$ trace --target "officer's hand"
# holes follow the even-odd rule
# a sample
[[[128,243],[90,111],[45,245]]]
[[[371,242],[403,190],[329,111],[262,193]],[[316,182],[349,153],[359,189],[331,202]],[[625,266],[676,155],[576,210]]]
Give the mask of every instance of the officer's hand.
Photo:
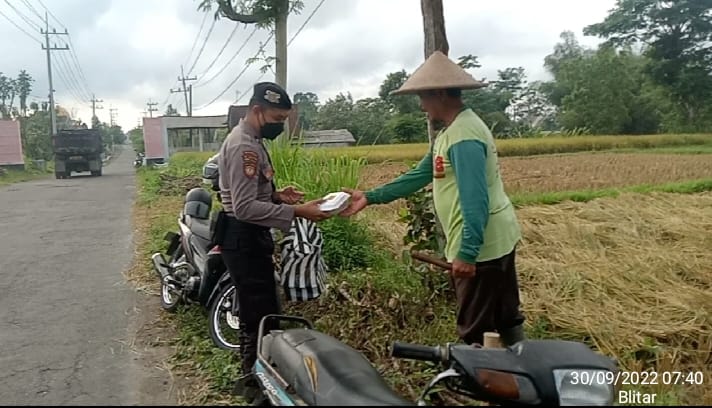
[[[348,217],[354,215],[359,212],[367,206],[367,200],[365,195],[362,191],[345,188],[342,188],[342,191],[350,194],[351,198],[350,205],[344,210],[339,214],[344,217]]]
[[[475,276],[476,270],[476,265],[474,264],[467,263],[459,259],[455,259],[452,264],[452,276],[456,278],[471,278]]]
[[[283,203],[291,205],[299,203],[303,199],[305,194],[292,186],[289,186],[282,189],[277,192],[279,198]]]
[[[295,214],[297,217],[304,218],[316,222],[324,220],[330,218],[333,214],[320,210],[319,205],[325,201],[324,199],[317,199],[306,203],[295,206]]]

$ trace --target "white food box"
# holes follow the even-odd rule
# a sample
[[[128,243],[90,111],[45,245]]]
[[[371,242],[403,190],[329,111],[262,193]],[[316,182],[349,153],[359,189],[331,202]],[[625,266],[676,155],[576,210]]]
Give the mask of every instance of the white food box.
[[[333,212],[340,213],[348,207],[348,203],[350,198],[350,194],[343,192],[337,192],[331,193],[322,198],[327,201],[320,204],[320,210],[326,212]]]

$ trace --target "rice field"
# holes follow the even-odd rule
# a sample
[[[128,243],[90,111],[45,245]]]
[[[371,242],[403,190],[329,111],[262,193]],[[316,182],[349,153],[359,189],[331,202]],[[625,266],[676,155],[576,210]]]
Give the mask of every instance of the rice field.
[[[627,140],[621,137],[614,141],[624,148],[637,149],[646,143],[657,149],[666,143],[691,150],[682,155],[669,152],[572,152],[571,147],[585,145],[585,137],[498,141],[502,176],[509,195],[519,197],[574,191],[592,192],[636,186],[703,181],[703,189],[684,191],[691,194],[643,191],[598,198],[592,193],[585,202],[565,201],[548,206],[535,199],[516,210],[524,234],[517,255],[523,313],[527,316],[526,329],[531,338],[557,338],[588,342],[603,353],[617,358],[623,371],[702,373],[704,384],[639,386],[635,390],[657,394],[656,405],[703,405],[712,403],[712,193],[712,155],[698,152],[694,143],[710,141],[708,136],[688,137],[663,135]],[[454,309],[451,293],[424,284],[433,280],[402,266],[387,265],[329,275],[333,290],[315,302],[290,308],[314,320],[318,327],[359,350],[407,397],[414,398],[427,377],[419,364],[410,365],[390,358],[387,348],[393,339],[430,343],[453,341]],[[280,184],[297,183],[314,195],[346,185],[366,189],[388,181],[409,168],[409,163],[422,157],[424,145],[397,145],[371,148],[365,156],[361,148],[321,149],[309,153],[280,147],[272,152]],[[144,182],[143,190],[151,193],[142,200],[144,222],[154,226],[173,221],[175,209],[170,205],[148,205],[158,198],[177,201],[191,180],[210,154],[183,155],[184,163],[165,180],[155,176],[155,185]],[[207,346],[199,351],[180,345],[182,359],[193,359],[201,363],[181,363],[192,376],[195,366],[203,379],[194,384],[187,404],[226,400],[225,386],[209,386],[203,381],[229,381],[233,369]],[[387,205],[368,208],[354,218],[367,224],[379,247],[398,263],[406,226],[397,221],[403,200]],[[182,328],[182,338],[194,339],[196,332]],[[597,147],[603,146],[605,138],[595,137]],[[145,266],[132,271],[139,277]],[[566,154],[556,154],[558,149],[569,149]],[[158,233],[148,239],[158,243]],[[167,191],[162,183],[176,187]],[[529,157],[514,153],[533,152]]]
[[[569,137],[553,136],[538,138],[514,139],[496,139],[496,144],[499,157],[520,156],[529,156],[543,154],[586,152],[619,149],[642,149],[684,147],[689,148],[701,146],[709,147],[712,143],[712,134],[695,134],[687,135],[664,134],[660,135],[619,136],[573,136]],[[400,144],[313,149],[321,151],[330,156],[358,158],[362,158],[369,163],[416,161],[422,158],[428,149],[428,143],[418,143],[414,144]]]
[[[504,157],[500,159],[501,172],[507,192],[511,194],[588,190],[624,187],[645,184],[659,184],[712,178],[712,155],[641,154],[627,153],[580,153],[576,154],[518,157]],[[369,188],[388,181],[410,168],[404,163],[384,163],[366,165],[361,173],[360,182],[361,188]]]

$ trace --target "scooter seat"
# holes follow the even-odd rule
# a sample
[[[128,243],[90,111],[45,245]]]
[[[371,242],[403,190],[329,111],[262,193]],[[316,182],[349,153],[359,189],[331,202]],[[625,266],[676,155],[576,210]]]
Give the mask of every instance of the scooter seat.
[[[206,240],[208,244],[211,240],[211,223],[209,219],[203,219],[190,216],[186,214],[186,224],[188,227],[196,236],[205,240]]]
[[[277,332],[270,345],[268,353],[271,361],[286,381],[293,385],[296,393],[309,405],[338,406],[414,406],[415,404],[402,398],[393,391],[367,359],[356,350],[328,335],[314,330],[304,329],[290,329],[282,332]]]

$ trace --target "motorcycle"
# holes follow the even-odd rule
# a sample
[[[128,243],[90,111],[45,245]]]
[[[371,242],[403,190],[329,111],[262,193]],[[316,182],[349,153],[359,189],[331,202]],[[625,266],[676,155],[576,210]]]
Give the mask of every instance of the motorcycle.
[[[145,157],[143,153],[139,152],[136,155],[136,156],[133,163],[134,167],[137,168],[141,167],[143,165],[144,157]]]
[[[253,401],[253,405],[292,406],[297,405],[320,406],[348,406],[353,405],[376,406],[427,406],[426,399],[441,382],[453,393],[482,402],[501,405],[541,405],[545,406],[612,405],[615,394],[614,380],[618,369],[614,360],[595,352],[583,343],[560,340],[524,340],[504,348],[483,348],[477,345],[450,343],[434,346],[406,343],[397,341],[392,344],[391,357],[437,363],[442,369],[421,392],[415,403],[400,396],[389,386],[376,369],[362,354],[339,340],[315,329],[309,320],[297,316],[267,315],[260,321],[257,350],[257,358],[252,373],[261,391]],[[297,323],[302,327],[265,331],[265,327],[280,327],[283,322]],[[434,262],[426,256],[412,256],[439,266],[451,267],[444,262]]]
[[[212,244],[212,239],[217,213],[212,211],[212,195],[205,189],[197,187],[187,192],[184,201],[184,206],[178,218],[179,233],[168,232],[164,239],[170,243],[166,252],[168,259],[161,252],[152,254],[153,267],[161,282],[161,305],[166,311],[173,312],[183,303],[197,303],[209,311],[209,333],[215,345],[223,349],[236,351],[240,348],[238,339],[239,327],[239,312],[236,300],[236,291],[226,267],[222,259],[220,246]],[[217,165],[209,160],[203,168],[203,179],[209,181],[217,178]]]

